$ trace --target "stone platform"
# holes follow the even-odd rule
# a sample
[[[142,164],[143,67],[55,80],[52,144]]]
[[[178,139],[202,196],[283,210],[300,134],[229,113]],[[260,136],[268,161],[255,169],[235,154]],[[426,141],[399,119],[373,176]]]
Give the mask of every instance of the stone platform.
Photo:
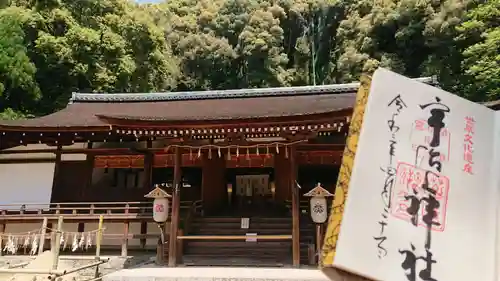
[[[286,281],[330,281],[321,271],[315,269],[301,269],[279,268],[257,268],[221,267],[180,267],[176,268],[154,267],[141,267],[143,268],[127,269],[121,270],[104,277],[102,281]]]

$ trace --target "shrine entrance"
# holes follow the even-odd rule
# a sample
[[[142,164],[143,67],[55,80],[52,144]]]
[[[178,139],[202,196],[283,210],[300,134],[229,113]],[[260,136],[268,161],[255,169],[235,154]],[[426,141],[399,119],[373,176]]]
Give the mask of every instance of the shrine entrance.
[[[278,215],[280,208],[280,204],[275,199],[275,194],[276,190],[274,180],[274,168],[231,168],[226,170],[227,192],[228,197],[226,211],[232,215],[248,217],[263,216],[270,217],[268,216]]]

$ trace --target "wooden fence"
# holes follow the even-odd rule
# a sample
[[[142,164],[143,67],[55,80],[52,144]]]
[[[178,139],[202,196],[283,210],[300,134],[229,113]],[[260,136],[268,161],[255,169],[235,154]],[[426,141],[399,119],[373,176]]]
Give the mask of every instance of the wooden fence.
[[[0,237],[5,238],[0,240],[0,248],[6,245],[5,239],[11,233],[25,232],[31,235],[37,235],[37,231],[43,227],[42,221],[46,221],[46,229],[49,234],[60,217],[64,218],[66,233],[83,233],[91,229],[96,229],[98,220],[102,216],[105,230],[102,234],[102,242],[101,249],[106,250],[120,251],[122,256],[127,256],[130,250],[156,250],[160,231],[152,217],[152,202],[76,202],[74,203],[57,203],[44,206],[35,204],[27,204],[22,206],[6,205],[0,205]],[[180,207],[182,213],[181,218],[185,218],[187,214],[194,212],[201,212],[202,205],[200,201],[182,201]],[[20,252],[17,254],[27,254],[26,250]],[[76,253],[83,253],[79,248]],[[0,255],[6,254],[0,250]],[[48,243],[42,243],[47,247]]]
[[[101,280],[102,276],[99,272],[99,266],[110,260],[101,257],[101,245],[104,229],[104,215],[99,216],[98,228],[92,231],[87,231],[88,237],[95,234],[95,255],[89,259],[86,257],[72,258],[77,259],[90,260],[89,264],[69,269],[62,270],[58,269],[60,258],[60,252],[62,245],[62,238],[67,232],[63,230],[63,216],[59,216],[57,222],[57,228],[53,229],[48,226],[48,217],[43,218],[41,227],[37,230],[38,234],[31,238],[30,233],[6,233],[0,234],[0,247],[4,238],[8,237],[9,241],[7,243],[6,250],[12,254],[16,254],[18,243],[18,237],[29,239],[23,241],[28,241],[32,238],[32,247],[36,247],[29,251],[34,255],[42,255],[47,236],[49,233],[51,245],[50,248],[52,257],[51,268],[41,268],[37,269],[31,268],[23,268],[30,263],[26,262],[7,268],[0,268],[0,273],[31,275],[48,275],[48,280],[55,280],[61,277],[91,268],[95,268],[95,272],[93,277],[89,279],[94,281]],[[2,253],[4,248],[0,248]],[[80,248],[84,245],[78,245]],[[25,243],[23,246],[27,246]]]

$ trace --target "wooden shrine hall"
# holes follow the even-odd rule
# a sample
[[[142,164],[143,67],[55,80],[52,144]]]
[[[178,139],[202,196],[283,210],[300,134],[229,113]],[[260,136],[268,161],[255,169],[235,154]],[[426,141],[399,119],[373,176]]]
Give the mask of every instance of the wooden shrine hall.
[[[99,215],[103,214],[106,227],[103,245],[124,255],[143,250],[159,251],[159,257],[171,266],[182,264],[282,265],[315,264],[317,245],[321,244],[321,238],[314,234],[315,228],[309,215],[309,200],[302,196],[319,184],[333,194],[357,89],[359,83],[279,88],[189,92],[125,94],[96,94],[74,93],[67,107],[50,115],[26,120],[0,121],[0,186],[2,194],[0,201],[0,232],[10,233],[25,231],[40,223],[41,217],[48,217],[51,224],[61,215],[76,232],[93,228]],[[152,219],[152,202],[144,197],[156,184],[163,184],[167,192],[173,195],[165,245],[158,246],[159,231]]]

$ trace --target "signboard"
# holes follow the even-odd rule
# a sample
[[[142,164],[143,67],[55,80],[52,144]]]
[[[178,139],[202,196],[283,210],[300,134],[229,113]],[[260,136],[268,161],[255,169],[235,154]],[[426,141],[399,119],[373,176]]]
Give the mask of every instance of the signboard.
[[[325,243],[325,256],[329,256],[325,266],[332,266],[374,280],[392,281],[451,280],[495,280],[497,210],[498,188],[495,139],[500,131],[500,119],[494,111],[431,86],[404,77],[380,68],[374,74],[360,132],[351,176],[347,183],[349,192],[342,212],[338,212],[337,238],[329,226]]]
[[[250,219],[248,218],[241,218],[241,229],[248,229],[249,227]]]
[[[247,238],[246,239],[245,241],[248,242],[257,242],[257,238],[254,238],[259,234],[255,233],[246,233]],[[252,237],[253,236],[255,237]]]

